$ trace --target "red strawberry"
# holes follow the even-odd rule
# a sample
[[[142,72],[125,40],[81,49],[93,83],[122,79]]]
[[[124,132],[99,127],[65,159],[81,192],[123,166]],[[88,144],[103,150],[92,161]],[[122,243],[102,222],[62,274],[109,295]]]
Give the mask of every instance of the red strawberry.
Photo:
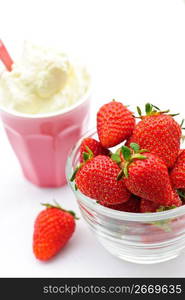
[[[174,206],[178,207],[182,205],[182,201],[176,190],[173,190],[173,206]]]
[[[159,204],[152,201],[147,200],[145,199],[141,199],[140,206],[140,212],[143,213],[156,212],[156,211],[160,206]]]
[[[175,189],[184,189],[185,187],[185,150],[181,150],[176,162],[173,168],[170,173],[170,176],[172,184]]]
[[[173,191],[170,183],[170,179],[168,174],[168,170],[162,159],[161,159],[153,154],[145,152],[143,152],[147,150],[140,150],[138,144],[131,144],[132,149],[134,150],[134,155],[128,147],[124,146],[122,147],[122,151],[126,162],[122,166],[125,177],[124,176],[124,181],[127,188],[130,192],[140,197],[148,200],[153,201],[161,205],[168,206],[172,206],[174,203],[173,195]]]
[[[131,137],[127,142],[127,147],[128,144],[133,142],[139,144],[141,148],[147,149],[151,153],[155,154],[163,159],[167,167],[172,167],[174,164],[178,155],[180,147],[181,132],[181,128],[179,124],[175,121],[171,115],[164,114],[160,111],[156,112],[150,104],[146,105],[147,116],[141,117],[142,119],[136,126]]]
[[[162,206],[159,204],[155,202],[144,199],[141,199],[140,208],[140,212],[144,213],[148,212],[152,212],[168,210],[172,208],[178,207],[182,205],[182,202],[177,192],[174,189],[172,197],[173,199],[173,205],[171,206]]]
[[[144,199],[141,199],[140,210],[141,213],[154,212],[167,210],[171,208],[178,207],[182,205],[182,202],[179,196],[176,191],[173,191],[173,205],[171,206],[162,206],[159,204],[155,202]]]
[[[111,102],[106,104],[101,107],[97,114],[97,128],[98,134],[100,141],[103,146],[108,148],[117,145],[131,136],[132,133],[135,125],[135,119],[132,114],[128,109],[128,108],[121,103],[119,102],[113,101]]]
[[[62,209],[59,205],[53,206],[48,204],[44,204],[47,208],[39,213],[36,219],[34,227],[33,242],[33,251],[37,259],[42,260],[48,260],[57,254],[65,245],[71,237],[75,229],[75,219],[74,221],[75,216],[73,212],[69,211],[69,212]]]
[[[89,155],[89,150],[91,151],[93,156],[96,156],[101,154],[106,155],[110,154],[109,153],[109,150],[103,147],[102,147],[101,143],[92,138],[85,138],[82,142],[80,148],[80,162],[83,162],[84,160],[84,153],[88,155]]]
[[[140,210],[140,200],[139,198],[134,196],[135,195],[131,195],[130,199],[126,202],[120,204],[114,205],[108,205],[101,203],[103,205],[107,207],[115,210],[129,212],[138,213]]]
[[[109,157],[104,155],[98,155],[85,163],[76,173],[75,178],[75,182],[77,187],[81,192],[87,196],[97,200],[101,203],[102,202],[108,204],[117,204],[125,202],[130,198],[130,194],[127,190],[123,181],[118,181],[117,179],[120,169],[116,163]]]

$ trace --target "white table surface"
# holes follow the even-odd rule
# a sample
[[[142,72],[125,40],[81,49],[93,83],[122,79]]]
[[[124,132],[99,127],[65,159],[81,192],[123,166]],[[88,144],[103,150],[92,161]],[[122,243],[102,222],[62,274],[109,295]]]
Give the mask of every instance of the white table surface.
[[[181,0],[119,0],[93,1],[51,0],[13,1],[7,0],[1,2],[0,35],[10,50],[13,57],[17,56],[25,39],[44,44],[49,44],[75,52],[88,62],[93,76],[93,88],[90,128],[95,123],[95,113],[100,105],[114,98],[122,101],[132,107],[150,101],[163,108],[171,108],[173,112],[181,112],[185,117],[185,2]],[[71,190],[67,186],[57,189],[44,189],[34,186],[23,178],[18,162],[9,144],[1,123],[0,126],[0,269],[0,277],[161,277],[185,277],[185,254],[171,261],[154,265],[139,265],[119,260],[108,253],[97,241],[84,222],[82,218],[77,222],[77,229],[72,239],[63,251],[54,259],[47,263],[41,263],[34,258],[32,251],[32,236],[34,219],[41,209],[40,202],[48,202],[54,198],[66,208],[73,209],[80,215],[78,208]]]

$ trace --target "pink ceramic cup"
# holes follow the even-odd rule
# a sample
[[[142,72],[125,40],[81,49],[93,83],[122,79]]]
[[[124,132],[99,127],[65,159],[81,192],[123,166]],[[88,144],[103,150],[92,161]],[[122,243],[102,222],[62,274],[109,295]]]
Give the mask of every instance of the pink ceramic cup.
[[[43,187],[58,187],[62,186],[66,183],[65,172],[65,168],[67,156],[70,149],[87,129],[87,125],[90,99],[90,92],[88,91],[81,100],[74,105],[66,109],[51,114],[42,114],[32,115],[9,111],[1,107],[1,117],[10,142],[21,165],[25,177],[35,185]]]

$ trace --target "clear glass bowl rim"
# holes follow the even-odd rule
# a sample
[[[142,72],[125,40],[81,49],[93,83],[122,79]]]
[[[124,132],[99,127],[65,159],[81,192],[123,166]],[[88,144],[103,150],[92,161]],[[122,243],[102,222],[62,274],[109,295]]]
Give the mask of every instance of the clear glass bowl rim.
[[[97,205],[96,200],[86,196],[79,191],[80,190],[75,190],[74,185],[74,183],[70,181],[70,178],[72,174],[73,170],[72,162],[76,154],[76,152],[80,145],[83,139],[92,135],[96,133],[96,129],[94,128],[92,129],[87,131],[77,142],[74,146],[69,154],[66,165],[66,173],[67,181],[69,185],[75,194],[78,199],[78,196],[83,203],[83,204],[87,206],[91,209],[106,216],[125,221],[141,222],[145,223],[146,222],[152,222],[174,218],[180,217],[181,216],[185,214],[185,205],[183,205],[183,206],[166,211],[153,213],[132,213],[119,211],[115,210],[99,205]]]

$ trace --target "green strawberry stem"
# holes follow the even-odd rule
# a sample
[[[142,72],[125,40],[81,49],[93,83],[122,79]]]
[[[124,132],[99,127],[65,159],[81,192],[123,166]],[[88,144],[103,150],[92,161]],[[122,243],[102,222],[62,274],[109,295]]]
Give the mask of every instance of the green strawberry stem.
[[[169,109],[167,110],[162,111],[156,106],[150,103],[146,103],[145,108],[145,110],[146,116],[157,115],[163,114],[167,114],[169,115],[173,117],[179,115],[179,113],[173,114],[168,114],[171,111]],[[136,118],[142,119],[144,116],[143,117],[142,112],[140,108],[140,107],[137,106],[137,111],[139,116],[135,117]]]
[[[123,172],[126,178],[130,177],[129,176],[128,172],[128,168],[131,162],[129,161],[128,161],[124,163]]]
[[[80,164],[80,165],[76,167],[70,179],[71,182],[74,181],[76,175],[79,169],[82,167],[83,163]]]
[[[86,145],[85,144],[85,149],[86,147],[87,152],[84,152],[82,153],[83,157],[83,162],[78,165],[75,169],[70,179],[71,182],[74,181],[76,175],[79,169],[81,169],[81,168],[88,160],[93,158],[94,156],[94,155],[91,149]]]
[[[86,147],[87,152],[82,152],[85,153],[88,155],[86,160],[85,158],[85,162],[86,161],[90,159],[94,157],[92,156],[94,156],[92,151],[86,144],[85,149]]]
[[[143,155],[142,154],[142,153],[149,152],[147,149],[140,149],[140,146],[136,143],[131,143],[130,146],[130,148],[126,146],[122,146],[122,147],[116,150],[116,152],[111,155],[111,159],[117,163],[121,169],[119,173],[118,172],[117,180],[121,180],[123,176],[127,177],[127,179],[129,175],[128,168],[129,170],[129,166],[134,160],[139,159],[147,159],[147,157]],[[120,154],[124,155],[122,159]]]
[[[147,157],[138,153],[137,154],[133,154],[130,158],[129,160],[128,160],[124,163],[123,172],[126,178],[127,178],[129,177],[128,168],[131,163],[136,159],[142,159],[140,160],[147,159]]]
[[[124,161],[119,162],[121,161],[118,158],[118,152],[117,152],[111,156],[112,159],[118,163],[121,169],[117,177],[117,180],[120,180],[124,175],[127,179],[129,176],[129,167],[131,163],[135,160],[139,159],[140,160],[147,159],[147,157],[143,155],[141,154],[149,151],[145,149],[140,149],[140,147],[139,145],[135,143],[131,143],[130,145],[131,149],[130,148],[126,146],[122,146],[120,150],[124,158]]]
[[[55,205],[47,203],[41,203],[41,205],[45,206],[47,208],[56,208],[61,210],[70,214],[75,218],[73,219],[79,220],[78,216],[77,218],[75,212],[70,210],[66,210],[61,207],[56,201],[54,201]]]

